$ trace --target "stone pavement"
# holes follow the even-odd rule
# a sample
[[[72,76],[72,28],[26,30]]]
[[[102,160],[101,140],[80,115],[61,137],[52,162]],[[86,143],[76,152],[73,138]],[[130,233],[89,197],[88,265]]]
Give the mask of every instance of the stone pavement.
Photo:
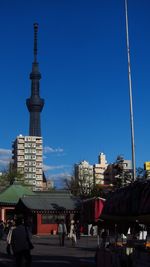
[[[92,237],[84,236],[79,239],[76,247],[71,247],[71,240],[67,239],[65,241],[65,246],[60,248],[58,241],[58,236],[54,236],[50,235],[51,236],[33,236],[32,240],[34,245],[34,249],[32,251],[32,267],[49,267],[47,266],[56,267],[72,267],[95,267],[94,258],[97,245],[97,237]],[[13,267],[13,256],[8,256],[6,253],[6,241],[0,239],[0,267]]]

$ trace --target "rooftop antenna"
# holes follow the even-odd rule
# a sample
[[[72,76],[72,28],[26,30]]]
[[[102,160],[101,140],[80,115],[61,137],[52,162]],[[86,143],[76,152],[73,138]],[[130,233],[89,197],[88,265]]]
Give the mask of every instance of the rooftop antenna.
[[[129,37],[128,22],[128,11],[127,0],[125,0],[125,8],[126,26],[126,43],[127,49],[128,67],[128,74],[129,88],[130,106],[130,118],[131,134],[131,138],[132,156],[132,178],[133,182],[135,181],[136,177],[136,173],[135,156],[135,149],[134,132],[134,125],[133,112],[132,95],[132,87],[131,72],[130,55]]]
[[[38,23],[34,23],[34,62],[37,62],[37,37],[38,27]]]

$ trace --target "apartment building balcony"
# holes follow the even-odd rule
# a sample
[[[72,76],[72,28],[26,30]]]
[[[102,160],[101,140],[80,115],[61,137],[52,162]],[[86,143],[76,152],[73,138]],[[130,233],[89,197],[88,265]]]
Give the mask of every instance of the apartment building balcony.
[[[17,142],[19,144],[24,144],[25,140],[24,142],[24,139],[18,139]]]
[[[24,155],[24,150],[18,150],[17,153],[17,155]]]
[[[42,157],[37,156],[36,159],[36,161],[38,161],[42,162]]]
[[[41,169],[43,167],[43,163],[41,162],[36,162],[36,169]]]
[[[42,156],[42,151],[36,151],[36,155],[38,156]]]
[[[42,175],[43,171],[40,167],[39,169],[36,169],[36,174],[38,175]]]
[[[36,178],[36,174],[34,173],[24,172],[25,179],[28,180],[35,180]]]
[[[25,148],[36,148],[36,143],[34,142],[35,143],[31,142],[33,143],[25,143]]]
[[[17,161],[23,161],[24,163],[24,156],[19,156],[21,155],[17,156]]]
[[[25,149],[25,154],[36,154],[36,149],[32,149],[28,148],[30,149]]]
[[[36,144],[36,149],[42,149],[43,148],[42,144]]]
[[[43,181],[43,175],[41,174],[37,174],[36,177],[36,181]]]
[[[18,144],[17,149],[19,150],[20,149],[24,149],[24,144]]]
[[[42,140],[40,139],[36,139],[36,144],[42,144]]]
[[[18,162],[17,164],[17,168],[22,167],[24,167],[24,162]]]
[[[43,182],[41,181],[36,181],[36,186],[37,188],[42,187],[43,187]]]

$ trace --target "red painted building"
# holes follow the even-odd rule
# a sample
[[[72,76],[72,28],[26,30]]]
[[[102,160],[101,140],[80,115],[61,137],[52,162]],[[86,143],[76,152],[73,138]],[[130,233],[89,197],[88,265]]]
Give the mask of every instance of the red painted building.
[[[21,185],[15,184],[14,184],[3,190],[0,194],[0,220],[3,220],[5,223],[8,219],[12,219],[14,217],[14,213],[15,207],[19,200],[23,195],[34,195],[34,193],[32,191],[25,187]]]
[[[50,192],[42,192],[34,193],[25,187],[17,184],[13,184],[1,193],[0,194],[0,220],[6,221],[9,219],[13,219],[15,214],[18,213],[23,214],[25,218],[28,222],[34,234],[53,234],[57,233],[57,227],[59,219],[64,219],[69,229],[70,220],[74,219],[79,218],[80,214],[80,201],[72,196],[68,191],[61,190]]]
[[[80,205],[81,207],[80,201],[76,198],[75,198],[69,193],[65,191],[59,191],[51,193],[44,193],[42,192],[37,194],[33,196],[25,196],[20,199],[16,206],[16,213],[20,213],[24,214],[24,217],[28,220],[34,234],[56,234],[57,232],[58,221],[62,219],[64,219],[69,230],[70,221],[73,219],[78,219],[80,215]]]

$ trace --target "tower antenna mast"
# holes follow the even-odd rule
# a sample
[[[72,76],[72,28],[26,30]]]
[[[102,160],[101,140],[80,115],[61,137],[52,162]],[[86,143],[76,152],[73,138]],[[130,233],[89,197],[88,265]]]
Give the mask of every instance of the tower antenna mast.
[[[38,27],[38,23],[34,23],[34,62],[37,62],[37,39]]]
[[[132,176],[133,182],[135,181],[136,177],[136,172],[135,155],[135,148],[134,131],[134,126],[133,111],[132,94],[132,87],[131,72],[130,55],[129,37],[128,22],[128,11],[127,0],[125,0],[125,8],[126,26],[126,43],[127,49],[128,67],[128,74],[129,88],[130,106],[130,118],[131,134],[131,138],[132,156]]]

